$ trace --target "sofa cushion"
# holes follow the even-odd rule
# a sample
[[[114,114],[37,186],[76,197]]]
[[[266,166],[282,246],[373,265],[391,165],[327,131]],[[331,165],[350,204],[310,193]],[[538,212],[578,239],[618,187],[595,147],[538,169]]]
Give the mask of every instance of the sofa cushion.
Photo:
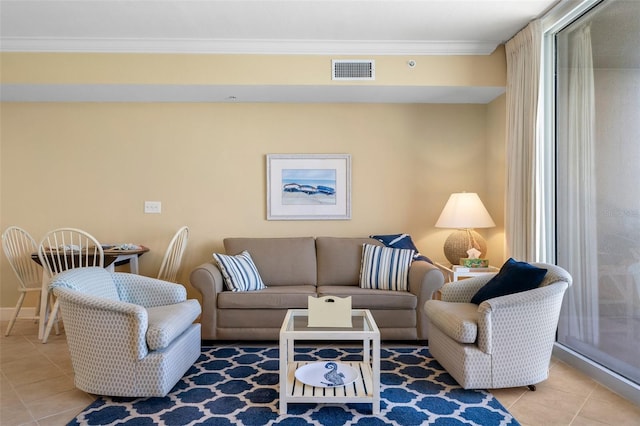
[[[430,300],[425,303],[424,309],[431,322],[431,327],[436,327],[445,334],[454,340],[460,343],[474,343],[477,338],[478,326],[477,328],[478,306],[472,303],[462,303],[446,302],[438,300]]]
[[[253,261],[249,252],[243,251],[242,253],[232,256],[215,253],[213,255],[223,276],[225,284],[229,290],[234,292],[245,291],[252,291],[264,289],[265,286]]]
[[[218,294],[217,301],[217,308],[222,309],[297,309],[306,309],[308,304],[307,297],[316,294],[316,287],[309,285],[302,285],[300,286],[274,286],[253,292],[223,292]]]
[[[383,334],[386,334],[392,330],[388,329],[396,329],[396,332],[391,333],[396,334],[398,332],[403,333],[399,330],[404,330],[404,334],[406,337],[406,328],[413,328],[413,333],[415,333],[415,329],[417,325],[417,321],[418,317],[415,310],[411,309],[386,309],[369,309],[379,329],[386,329]],[[408,340],[417,339],[417,337],[413,337],[409,338],[405,337],[400,340]]]
[[[190,327],[200,314],[201,310],[199,302],[193,298],[180,303],[162,306],[146,308],[148,319],[148,326],[146,334],[146,341],[150,351],[152,351],[166,348],[179,336]]]
[[[360,278],[360,287],[364,288],[386,290],[403,291],[407,291],[409,270],[415,251],[411,249],[400,249],[385,247],[381,247],[368,244],[364,244],[362,250],[362,254]]]
[[[246,340],[246,335],[233,333],[233,330],[245,329],[252,337],[248,340],[279,340],[279,331],[282,325],[288,309],[268,309],[256,308],[251,310],[243,309],[223,309],[218,311],[217,321],[218,333],[222,328],[227,331],[223,333],[223,339],[232,340]],[[273,331],[264,333],[269,329]]]
[[[318,266],[317,275],[317,285],[339,285],[358,286],[359,280],[363,244],[370,244],[379,246],[383,246],[382,242],[369,238],[316,237],[317,262]]]
[[[263,281],[266,286],[316,285],[316,253],[314,237],[297,237],[295,238],[227,238],[223,240],[226,253],[230,255],[238,254],[245,250],[250,253]]]
[[[370,289],[365,289],[355,286],[318,286],[318,297],[329,296],[345,297],[352,296],[352,309],[388,309],[399,310],[404,309],[415,310],[417,306],[417,297],[413,294],[409,292],[391,292],[386,290]]]
[[[546,269],[539,268],[524,262],[520,262],[510,258],[505,263],[497,274],[487,282],[484,286],[480,288],[472,298],[470,303],[479,304],[486,300],[497,297],[529,290],[538,287],[543,280],[547,271]]]

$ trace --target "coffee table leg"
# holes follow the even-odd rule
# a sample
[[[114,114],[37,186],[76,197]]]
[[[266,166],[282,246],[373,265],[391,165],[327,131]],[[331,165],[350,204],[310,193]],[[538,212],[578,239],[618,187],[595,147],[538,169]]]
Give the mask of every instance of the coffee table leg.
[[[371,339],[367,338],[363,340],[363,363],[368,364],[370,363],[370,355],[371,349],[370,344],[370,340]]]
[[[287,376],[288,354],[288,339],[284,338],[280,338],[279,353],[280,378],[279,383],[279,411],[281,415],[287,413]]]
[[[380,414],[380,339],[373,339],[372,369],[373,373],[373,391],[372,414]]]

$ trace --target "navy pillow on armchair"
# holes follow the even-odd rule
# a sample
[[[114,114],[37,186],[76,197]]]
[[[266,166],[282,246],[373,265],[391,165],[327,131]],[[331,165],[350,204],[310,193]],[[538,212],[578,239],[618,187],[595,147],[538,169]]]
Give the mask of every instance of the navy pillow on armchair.
[[[546,274],[547,269],[538,268],[525,262],[520,262],[510,258],[501,268],[499,272],[482,287],[477,292],[471,299],[471,303],[478,304],[484,301],[492,298],[520,292],[530,290],[539,286]]]

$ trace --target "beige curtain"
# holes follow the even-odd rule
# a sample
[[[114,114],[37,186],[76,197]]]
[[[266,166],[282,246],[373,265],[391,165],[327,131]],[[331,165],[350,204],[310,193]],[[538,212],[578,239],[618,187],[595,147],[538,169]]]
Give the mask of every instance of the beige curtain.
[[[532,22],[506,43],[507,77],[506,101],[507,105],[507,152],[505,213],[506,255],[520,260],[541,261],[538,249],[541,236],[539,230],[541,226],[540,217],[536,213],[544,186],[538,183],[538,164],[540,160],[537,151],[540,125],[539,101],[541,62],[542,23],[538,20]]]

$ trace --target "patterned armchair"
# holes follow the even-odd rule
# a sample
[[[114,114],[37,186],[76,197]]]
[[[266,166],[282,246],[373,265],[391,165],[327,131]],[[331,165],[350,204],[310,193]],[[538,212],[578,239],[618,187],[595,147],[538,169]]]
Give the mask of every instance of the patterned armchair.
[[[165,396],[201,354],[200,325],[193,323],[201,311],[198,300],[186,300],[186,291],[183,286],[139,275],[123,273],[111,273],[100,267],[70,269],[55,276],[49,286],[59,300],[75,377],[75,383],[78,388],[92,394],[133,397]]]
[[[477,305],[469,302],[478,290],[491,279],[493,275],[480,276],[446,284],[441,290],[441,300],[430,300],[425,303],[425,314],[430,319],[429,340],[429,350],[434,357],[464,389],[526,386],[535,391],[534,385],[548,378],[548,370],[564,293],[572,281],[571,276],[563,269],[555,265],[539,263],[531,265],[548,270],[539,288],[489,299]]]

